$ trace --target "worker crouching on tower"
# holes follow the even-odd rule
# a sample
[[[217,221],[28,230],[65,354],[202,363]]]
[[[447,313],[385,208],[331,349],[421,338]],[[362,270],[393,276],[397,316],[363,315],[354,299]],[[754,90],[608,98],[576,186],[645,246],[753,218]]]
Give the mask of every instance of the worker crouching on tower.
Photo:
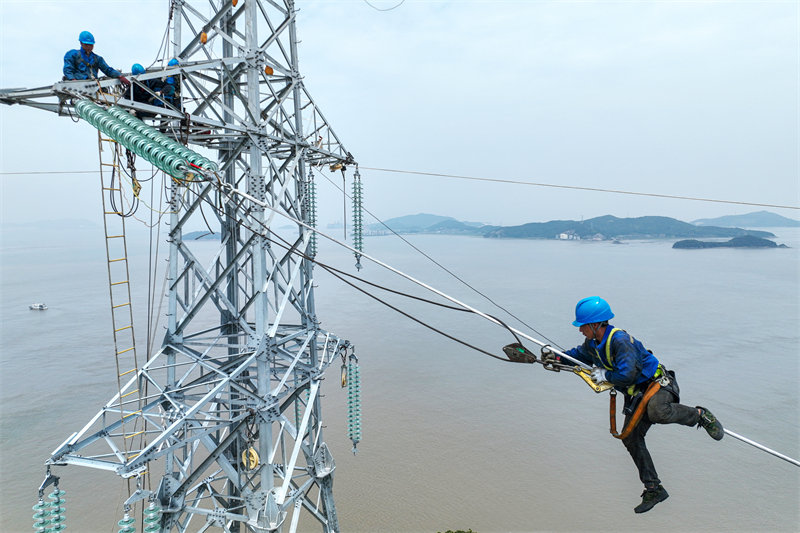
[[[170,105],[178,109],[181,107],[180,100],[180,77],[177,75],[170,75],[154,80],[153,89],[157,91],[160,98],[154,102],[154,105],[165,107],[165,103]],[[177,58],[171,58],[168,63],[168,67],[180,66]]]
[[[80,48],[68,51],[64,57],[64,63],[63,70],[64,80],[82,80],[97,79],[99,70],[109,77],[118,78],[123,85],[129,86],[130,82],[117,70],[109,66],[102,57],[93,52],[95,40],[92,34],[87,31],[82,31],[79,36]]]
[[[576,307],[574,324],[586,338],[583,344],[566,352],[570,356],[594,367],[592,371],[592,380],[596,383],[609,382],[624,395],[625,429],[620,437],[638,469],[640,480],[645,484],[641,503],[634,508],[635,513],[644,513],[669,497],[661,483],[645,442],[645,435],[652,424],[679,424],[687,426],[702,426],[715,441],[723,438],[724,429],[711,412],[701,406],[691,407],[680,404],[679,388],[673,371],[666,370],[656,357],[638,340],[623,330],[616,328],[608,323],[614,316],[608,303],[600,297],[594,296],[580,300]],[[641,418],[631,431],[627,426],[642,401],[647,403],[640,408]],[[660,388],[654,387],[655,392],[648,401],[644,392],[653,382],[658,382]]]
[[[138,63],[132,64],[131,72],[134,77],[135,82],[132,87],[131,95],[134,102],[138,102],[153,105],[156,98],[152,93],[155,92],[154,85],[155,80],[137,81],[135,77],[146,73],[145,67]],[[154,114],[135,109],[132,114],[141,120],[154,117]]]

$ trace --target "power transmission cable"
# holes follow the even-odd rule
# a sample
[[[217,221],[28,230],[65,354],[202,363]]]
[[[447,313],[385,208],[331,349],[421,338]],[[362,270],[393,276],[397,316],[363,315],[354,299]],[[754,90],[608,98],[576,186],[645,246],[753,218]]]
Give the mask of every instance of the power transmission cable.
[[[95,174],[101,172],[98,170],[94,170],[90,171],[36,171],[14,172],[0,172],[0,175],[35,175],[58,174]]]
[[[489,182],[564,189],[641,196],[706,202],[765,207],[800,210],[800,206],[793,206],[718,199],[640,192],[612,189],[543,183],[506,179],[480,177],[461,175],[384,168],[368,167],[360,166],[361,169],[392,173],[398,173],[416,175]]]
[[[498,356],[471,344],[463,340],[438,329],[422,320],[414,316],[383,300],[346,279],[315,260],[315,263],[323,268],[336,278],[380,303],[399,313],[417,323],[445,337],[470,348],[481,353],[504,362],[513,362],[506,358]],[[449,307],[455,309],[462,311],[468,310]]]
[[[493,358],[506,362],[513,362],[508,359],[500,357],[444,332],[379,298],[344,278],[344,275],[358,279],[358,277],[334,268],[306,255],[297,249],[297,243],[291,244],[276,234],[261,221],[255,220],[267,232],[273,235],[282,242],[272,239],[264,233],[244,224],[239,220],[238,225],[262,236],[266,240],[308,260],[318,265],[342,281],[379,302],[401,314],[443,336]],[[199,195],[187,185],[187,193],[190,191],[199,197],[201,201],[208,203],[220,216],[225,216],[225,211],[222,207],[222,195],[239,209],[245,200],[250,200],[297,223],[310,231],[315,232],[352,251],[352,247],[335,239],[299,220],[247,194],[237,190],[231,186],[217,181],[220,203],[219,207],[207,197]],[[406,294],[363,280],[370,285],[399,294],[445,307],[474,313],[502,326],[512,333],[518,341],[517,332],[498,319],[472,308],[372,257],[366,254],[361,254],[366,258],[462,306],[462,309]],[[800,466],[800,462],[726,429],[725,431],[729,435],[796,466]],[[585,367],[582,363],[561,352],[552,350],[557,354]],[[519,334],[544,347],[550,347],[524,334]],[[239,201],[232,199],[232,193],[241,196]]]
[[[375,219],[379,223],[389,231],[416,251],[470,289],[513,318],[526,327],[552,344],[562,349],[559,345],[541,333],[487,295],[476,288],[422,250],[391,228],[382,220],[362,205],[362,209]],[[327,181],[342,192],[343,195],[352,200],[346,191],[327,176],[320,172]]]
[[[375,6],[367,0],[364,0],[365,3],[377,11],[383,12],[387,12],[395,9],[401,6],[405,1],[406,0],[400,0],[400,2],[393,6],[389,8],[379,8]]]
[[[455,311],[474,313],[471,309],[460,307],[452,306],[386,287],[333,267],[307,255],[298,249],[296,244],[290,243],[278,235],[270,228],[259,221],[254,221],[264,229],[255,228],[247,224],[240,222],[240,226],[260,236],[269,242],[286,250],[290,253],[312,262],[325,270],[333,276],[373,299],[427,328],[445,337],[481,353],[505,362],[512,362],[506,358],[498,356],[447,333],[410,314],[378,297],[345,278],[349,277],[360,281],[376,288],[398,295]],[[491,317],[498,323],[510,332],[519,343],[521,341],[514,331],[503,322],[495,317]],[[210,202],[207,197],[201,200],[207,203],[221,215],[224,215],[224,211],[219,210],[219,207]],[[230,195],[226,195],[229,200],[233,201]],[[269,235],[275,236],[272,239]]]
[[[384,263],[366,254],[362,254],[362,256],[411,280],[461,305],[467,310],[501,325],[507,329],[519,340],[514,329],[507,326],[497,319],[468,306],[420,282]],[[335,239],[299,220],[279,211],[275,208],[247,194],[228,186],[231,192],[256,203],[295,222],[309,230],[317,233],[355,252],[352,247],[340,242]],[[494,358],[509,362],[509,360],[499,357],[451,336],[413,317],[368,293],[369,296],[425,326],[449,338]],[[769,448],[726,429],[725,433],[772,455],[800,467],[800,461],[779,453]],[[589,368],[585,364],[562,352],[550,349],[552,352],[584,368]],[[544,347],[550,347],[524,334],[519,334]],[[225,194],[222,189],[223,184],[218,182],[220,192]],[[299,253],[294,245],[290,245],[294,253]],[[262,223],[260,223],[268,232],[275,234]],[[311,258],[307,258],[319,265],[321,263]],[[226,193],[227,199],[232,200],[230,195]]]
[[[390,169],[360,166],[361,169],[383,172],[439,177],[477,181],[512,184],[530,186],[587,191],[660,198],[680,200],[760,207],[768,207],[780,209],[800,210],[800,206],[718,199],[633,191],[567,185],[562,185],[506,179],[481,177],[407,170],[397,169]],[[0,172],[0,175],[25,175],[48,174],[74,174],[95,173],[99,171],[27,171],[23,172]]]

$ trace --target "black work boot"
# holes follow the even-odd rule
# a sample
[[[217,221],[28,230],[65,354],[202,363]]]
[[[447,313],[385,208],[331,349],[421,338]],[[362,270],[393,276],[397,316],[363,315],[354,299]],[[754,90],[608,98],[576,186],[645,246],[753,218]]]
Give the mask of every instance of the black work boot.
[[[654,488],[646,488],[642,495],[642,502],[634,508],[634,513],[643,513],[648,511],[660,502],[666,500],[669,496],[667,492],[661,484]]]
[[[698,423],[698,427],[702,426],[712,438],[718,441],[722,439],[724,435],[723,427],[714,415],[710,411],[703,407],[697,406],[700,411],[700,418]]]

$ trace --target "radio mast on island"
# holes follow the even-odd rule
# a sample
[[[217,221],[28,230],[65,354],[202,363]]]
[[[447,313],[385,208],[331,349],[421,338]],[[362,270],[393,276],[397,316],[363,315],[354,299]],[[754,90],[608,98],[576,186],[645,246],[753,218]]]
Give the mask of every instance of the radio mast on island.
[[[37,527],[42,531],[61,531],[56,466],[75,465],[105,470],[137,482],[126,503],[120,531],[133,531],[140,516],[142,531],[191,532],[221,529],[232,532],[296,531],[300,522],[318,522],[326,533],[339,531],[331,481],[335,463],[323,435],[320,384],[327,367],[339,358],[354,395],[358,394],[358,364],[349,342],[321,329],[315,311],[312,261],[316,253],[314,167],[324,165],[337,170],[355,164],[309,94],[298,70],[295,5],[293,0],[215,0],[208,2],[170,1],[171,37],[178,64],[137,75],[134,85],[168,77],[178,80],[180,99],[170,102],[155,94],[150,104],[132,100],[130,90],[119,94],[117,79],[62,81],[48,88],[0,91],[0,101],[78,115],[102,131],[99,144],[118,142],[149,161],[172,164],[169,180],[169,254],[166,333],[160,350],[139,365],[131,325],[120,325],[119,311],[130,312],[130,302],[115,292],[129,289],[127,279],[114,281],[112,252],[108,254],[119,390],[86,425],[58,446],[47,461],[48,474],[40,490]],[[118,108],[158,119],[152,124],[184,146],[148,144],[116,123],[122,121],[153,140],[159,136],[118,114]],[[221,236],[218,250],[208,259],[208,241],[183,240],[184,230],[207,225]],[[349,431],[355,444],[360,440],[360,420],[353,418]],[[42,503],[43,488],[56,485],[54,503]],[[356,165],[354,195],[360,199],[360,180]],[[121,340],[130,328],[129,347]],[[353,231],[360,247],[360,226]],[[104,209],[118,220],[121,212]]]

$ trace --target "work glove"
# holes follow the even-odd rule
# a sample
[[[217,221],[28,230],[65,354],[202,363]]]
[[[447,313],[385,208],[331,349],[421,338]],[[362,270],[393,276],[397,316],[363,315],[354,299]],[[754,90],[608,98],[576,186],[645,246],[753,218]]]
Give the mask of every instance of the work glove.
[[[606,375],[606,371],[598,367],[593,367],[591,374],[591,378],[594,383],[597,384],[607,381],[605,375]]]
[[[123,76],[119,76],[118,80],[119,78],[120,83],[127,87],[128,87],[132,84],[131,83],[127,78]]]

